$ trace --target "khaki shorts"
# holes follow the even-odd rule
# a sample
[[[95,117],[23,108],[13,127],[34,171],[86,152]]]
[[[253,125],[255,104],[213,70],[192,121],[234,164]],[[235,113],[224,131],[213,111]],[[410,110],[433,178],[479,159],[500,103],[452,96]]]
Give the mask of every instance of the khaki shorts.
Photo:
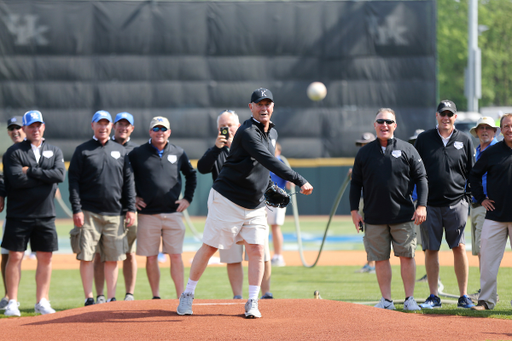
[[[83,211],[84,217],[84,224],[80,230],[79,240],[78,244],[79,248],[76,258],[79,260],[92,261],[99,244],[103,255],[103,261],[121,261],[126,259],[126,254],[127,245],[124,236],[124,230],[120,224],[121,216],[109,216],[97,214],[87,211]]]
[[[416,233],[413,221],[404,223],[389,225],[373,225],[366,223],[365,228],[364,244],[367,254],[367,261],[381,261],[390,259],[391,247],[392,243],[395,257],[405,257],[412,258],[415,256],[416,242]]]
[[[183,245],[185,234],[185,226],[182,220],[183,214],[178,212],[173,213],[164,213],[151,215],[141,214],[138,215],[137,243],[136,254],[142,256],[155,256],[159,254],[160,245],[162,244],[163,252],[169,254],[181,254],[183,251]]]
[[[135,253],[136,251],[136,243],[135,243],[137,236],[137,231],[138,221],[137,212],[136,215],[135,221],[133,225],[125,228],[125,237],[127,241],[127,246],[128,248],[126,253]],[[124,227],[124,217],[125,219],[124,215],[122,221],[123,229]]]
[[[480,253],[481,243],[481,239],[482,229],[487,211],[484,206],[480,206],[476,208],[471,208],[471,225],[472,247],[472,255],[477,255]]]
[[[229,249],[219,249],[220,258],[220,262],[228,264],[237,263],[241,263],[243,259],[248,262],[248,256],[246,251],[244,257],[244,245],[235,244]],[[264,246],[264,263],[271,260],[270,256],[270,252],[269,248],[268,239]]]
[[[270,207],[266,207],[267,217],[267,222],[270,226],[275,225],[283,226],[281,225],[283,225],[285,221],[286,211],[286,207],[282,208]]]
[[[124,236],[126,239],[126,245],[127,251],[124,253],[135,253],[135,249],[136,247],[135,243],[137,235],[137,218],[132,226],[126,228],[125,218],[127,217],[124,215],[122,215],[120,221],[120,229],[124,231]],[[100,254],[101,261],[105,261],[105,256],[102,251],[102,247],[99,243],[96,252]],[[73,230],[69,233],[72,234]]]
[[[212,188],[209,195],[208,202],[208,213],[203,234],[203,243],[219,249],[229,249],[234,243],[241,244],[244,240],[249,244],[265,245],[266,240],[268,244],[269,231],[267,223],[265,207],[254,209],[247,209],[235,204],[223,196]]]

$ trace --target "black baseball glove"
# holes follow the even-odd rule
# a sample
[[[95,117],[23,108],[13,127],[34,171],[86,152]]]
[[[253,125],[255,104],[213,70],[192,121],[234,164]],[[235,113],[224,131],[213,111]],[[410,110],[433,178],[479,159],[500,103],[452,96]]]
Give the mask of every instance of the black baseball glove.
[[[266,205],[274,207],[283,208],[287,206],[289,204],[290,200],[290,196],[282,189],[275,184],[272,185],[272,186],[268,188],[264,195],[265,197],[265,201]]]

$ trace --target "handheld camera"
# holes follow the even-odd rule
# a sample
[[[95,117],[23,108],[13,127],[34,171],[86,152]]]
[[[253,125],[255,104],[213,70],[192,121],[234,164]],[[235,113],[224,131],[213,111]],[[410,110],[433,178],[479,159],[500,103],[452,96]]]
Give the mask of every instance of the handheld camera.
[[[220,130],[220,134],[224,136],[225,136],[226,139],[229,139],[229,127],[221,127]]]

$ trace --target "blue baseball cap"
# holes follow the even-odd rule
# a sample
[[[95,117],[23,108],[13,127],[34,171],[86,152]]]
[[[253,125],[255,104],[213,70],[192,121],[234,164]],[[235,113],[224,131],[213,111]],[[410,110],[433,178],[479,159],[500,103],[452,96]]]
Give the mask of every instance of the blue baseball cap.
[[[40,111],[34,110],[33,110],[25,113],[23,117],[23,124],[24,126],[28,126],[34,123],[40,122],[40,123],[44,124],[43,117]]]
[[[92,119],[92,123],[100,121],[101,119],[105,119],[109,121],[111,124],[112,120],[110,113],[106,111],[102,110],[100,110],[95,113]]]
[[[131,125],[134,125],[134,120],[133,115],[127,112],[121,112],[116,115],[114,123],[116,123],[121,120],[124,119],[128,121]]]

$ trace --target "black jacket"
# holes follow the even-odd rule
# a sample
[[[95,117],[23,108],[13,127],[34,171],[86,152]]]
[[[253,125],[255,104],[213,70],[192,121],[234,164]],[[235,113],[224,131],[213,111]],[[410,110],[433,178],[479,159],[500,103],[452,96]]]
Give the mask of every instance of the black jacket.
[[[466,188],[468,177],[474,162],[474,150],[472,142],[469,136],[455,129],[445,148],[437,129],[435,128],[424,132],[419,135],[415,144],[416,149],[423,160],[427,174],[429,190],[428,205],[435,207],[444,207],[456,204],[466,196],[464,195],[470,193],[469,188]]]
[[[208,149],[202,157],[198,161],[197,166],[197,170],[202,174],[212,173],[212,178],[214,182],[216,180],[229,154],[229,148],[225,146],[223,148],[219,148],[216,146],[212,146],[214,147]]]
[[[54,201],[55,193],[58,187],[56,184],[64,181],[65,173],[65,166],[62,151],[57,147],[50,145],[43,140],[39,162],[36,162],[35,156],[32,150],[30,141],[25,140],[10,147],[3,156],[3,164],[5,179],[5,185],[7,197],[7,218],[48,218],[55,217],[55,208]],[[22,169],[25,165],[29,167],[26,174],[23,174]]]
[[[117,143],[122,145],[125,149],[127,153],[128,154],[135,148],[139,146],[138,144],[131,142],[131,141],[129,138],[128,141],[123,144],[119,143],[115,138],[115,136],[113,136],[112,135],[111,140]]]
[[[115,136],[113,136],[112,135],[111,140],[121,145],[125,148],[126,152],[126,154],[128,154],[135,148],[139,146],[139,145],[132,142],[131,142],[129,138],[128,141],[123,144],[119,143],[120,142],[115,139]],[[128,209],[127,208],[127,202],[125,198],[123,198],[121,203],[123,208],[122,213],[123,217],[125,215]],[[133,184],[133,185],[135,189],[135,184]]]
[[[277,140],[277,133],[272,122],[268,132],[264,133],[264,126],[251,117],[240,126],[232,141],[230,152],[213,186],[215,190],[234,203],[248,209],[255,209],[264,206],[264,192],[271,183],[269,170],[285,180],[292,182],[300,187],[308,181],[285,165],[275,157],[275,144]]]
[[[6,193],[5,186],[4,177],[2,172],[0,172],[0,197],[4,197],[5,199]]]
[[[121,145],[110,140],[103,145],[97,140],[93,138],[77,147],[72,157],[68,171],[70,200],[74,214],[86,210],[98,214],[112,216],[121,215],[124,204],[127,211],[135,212],[135,195],[133,179],[133,173],[128,161],[125,148]]]
[[[494,201],[495,210],[486,212],[486,219],[501,222],[512,222],[512,190],[512,150],[503,140],[485,149],[471,171],[469,178],[471,185],[472,193],[476,200],[480,203],[486,198],[482,185],[482,175],[487,172],[487,188],[488,198]]]
[[[365,223],[377,225],[384,224],[397,224],[411,221],[415,208],[412,198],[412,193],[415,184],[417,185],[418,205],[425,206],[427,202],[428,188],[425,169],[417,151],[410,143],[394,138],[389,140],[385,152],[383,153],[379,140],[375,140],[364,146],[357,153],[354,164],[350,192],[350,202],[351,210],[358,210],[361,193],[363,188],[364,208]]]
[[[144,214],[174,213],[179,205],[174,202],[179,199],[182,187],[182,180],[180,172],[184,175],[186,180],[184,198],[191,204],[197,183],[197,179],[196,172],[193,168],[186,154],[182,148],[169,143],[165,146],[162,158],[159,156],[157,151],[150,142],[148,142],[135,149],[128,155],[135,175],[135,183],[137,196],[142,197],[147,206],[138,212]]]

